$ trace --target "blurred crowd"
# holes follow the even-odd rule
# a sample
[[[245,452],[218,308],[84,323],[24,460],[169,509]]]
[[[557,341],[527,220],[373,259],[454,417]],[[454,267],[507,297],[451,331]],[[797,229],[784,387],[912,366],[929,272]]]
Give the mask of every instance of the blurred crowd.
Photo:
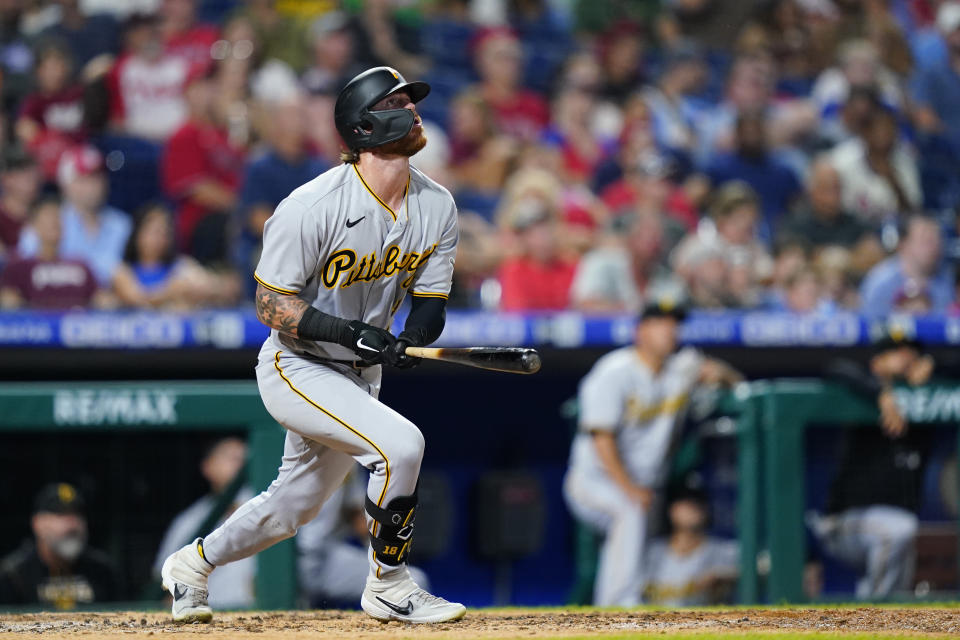
[[[241,305],[250,299],[264,222],[289,191],[339,162],[340,142],[331,117],[336,94],[349,78],[371,65],[388,64],[433,86],[420,108],[430,142],[413,163],[455,194],[461,217],[461,240],[451,304],[465,308],[636,312],[654,291],[683,290],[697,308],[764,309],[826,314],[853,309],[875,317],[891,313],[959,313],[954,262],[960,254],[960,2],[953,0],[6,0],[0,3],[0,266],[0,304],[4,308],[188,308]]]

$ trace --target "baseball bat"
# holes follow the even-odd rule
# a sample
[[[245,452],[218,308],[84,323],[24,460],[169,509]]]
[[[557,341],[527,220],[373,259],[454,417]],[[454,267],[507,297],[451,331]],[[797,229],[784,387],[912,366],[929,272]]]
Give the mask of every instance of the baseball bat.
[[[409,356],[451,362],[489,370],[523,374],[532,374],[538,372],[541,366],[541,358],[535,349],[527,348],[485,347],[451,348],[431,348],[407,346],[405,352]]]

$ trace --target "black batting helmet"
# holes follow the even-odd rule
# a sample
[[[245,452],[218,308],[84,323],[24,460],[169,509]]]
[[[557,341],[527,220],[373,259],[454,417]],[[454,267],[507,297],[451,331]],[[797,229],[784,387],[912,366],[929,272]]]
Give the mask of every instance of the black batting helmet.
[[[374,147],[403,138],[413,127],[415,118],[409,109],[393,109],[371,112],[370,108],[385,97],[397,91],[406,91],[414,103],[420,102],[429,92],[431,87],[425,82],[407,82],[399,72],[392,68],[383,66],[370,69],[356,76],[341,90],[336,101],[334,117],[336,127],[347,147],[352,151]]]

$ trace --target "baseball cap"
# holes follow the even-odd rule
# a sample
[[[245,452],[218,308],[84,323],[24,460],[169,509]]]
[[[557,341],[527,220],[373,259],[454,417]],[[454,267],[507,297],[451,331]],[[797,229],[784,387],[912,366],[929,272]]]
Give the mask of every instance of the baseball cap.
[[[671,317],[681,322],[686,318],[687,310],[684,300],[674,295],[668,294],[663,294],[655,297],[648,298],[645,302],[641,312],[640,321],[650,318],[661,317]]]
[[[33,512],[38,513],[43,512],[61,514],[83,514],[85,507],[85,502],[82,496],[74,486],[68,483],[61,482],[47,485],[35,496]]]
[[[941,32],[946,34],[952,32],[960,27],[960,2],[951,1],[943,4],[939,7],[936,17],[936,26]]]
[[[923,346],[921,342],[916,338],[915,332],[911,326],[907,326],[902,323],[895,322],[891,322],[886,324],[875,327],[873,334],[873,345],[876,351],[882,351],[904,347],[911,347],[917,350],[922,350]]]
[[[71,183],[77,176],[90,175],[102,171],[104,167],[103,155],[95,147],[89,146],[78,146],[65,150],[59,160],[57,171],[58,182],[62,185]]]

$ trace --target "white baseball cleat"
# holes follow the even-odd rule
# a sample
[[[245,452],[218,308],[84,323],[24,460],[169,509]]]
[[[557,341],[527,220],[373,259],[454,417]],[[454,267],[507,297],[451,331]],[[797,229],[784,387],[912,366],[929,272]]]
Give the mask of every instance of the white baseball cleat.
[[[361,607],[370,616],[383,622],[388,622],[392,620],[411,623],[435,623],[459,620],[465,615],[466,609],[461,603],[453,603],[431,594],[417,585],[410,576],[405,568],[398,579],[387,581],[369,577],[361,599]]]
[[[208,604],[207,578],[214,567],[202,555],[202,539],[198,538],[193,542],[183,547],[166,558],[161,568],[162,587],[173,596],[172,615],[175,622],[182,623],[211,622],[213,615],[212,609]]]

